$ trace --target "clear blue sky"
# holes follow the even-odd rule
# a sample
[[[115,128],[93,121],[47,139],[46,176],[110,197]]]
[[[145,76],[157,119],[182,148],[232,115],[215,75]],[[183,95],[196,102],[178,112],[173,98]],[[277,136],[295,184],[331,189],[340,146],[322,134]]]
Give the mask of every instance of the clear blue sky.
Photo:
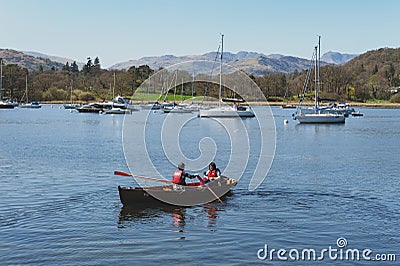
[[[201,54],[218,49],[220,32],[225,34],[225,50],[230,52],[253,51],[266,54],[277,53],[307,58],[311,56],[318,34],[322,36],[322,53],[329,51],[338,51],[344,53],[360,53],[382,47],[400,47],[400,1],[392,0],[373,1],[369,0],[295,1],[243,0],[151,0],[131,1],[116,0],[112,1],[98,0],[0,0],[0,16],[1,20],[0,41],[0,48],[8,48],[26,51],[31,51],[71,58],[84,63],[87,57],[99,57],[103,67],[109,67],[113,64],[146,56],[170,54],[178,55]]]

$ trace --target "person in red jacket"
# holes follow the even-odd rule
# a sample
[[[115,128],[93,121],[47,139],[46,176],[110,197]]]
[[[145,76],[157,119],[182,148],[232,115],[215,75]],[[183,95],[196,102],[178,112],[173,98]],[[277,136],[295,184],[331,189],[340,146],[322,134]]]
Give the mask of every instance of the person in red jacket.
[[[213,180],[221,175],[220,170],[217,168],[215,163],[213,162],[212,161],[209,165],[209,169],[205,172],[204,173],[205,177],[203,178],[203,182],[206,183],[212,180]]]
[[[184,179],[188,178],[192,179],[196,177],[195,175],[191,175],[187,173],[184,171],[185,167],[185,164],[182,162],[178,164],[178,170],[177,170],[174,172],[172,182],[175,184],[186,186],[186,180]]]

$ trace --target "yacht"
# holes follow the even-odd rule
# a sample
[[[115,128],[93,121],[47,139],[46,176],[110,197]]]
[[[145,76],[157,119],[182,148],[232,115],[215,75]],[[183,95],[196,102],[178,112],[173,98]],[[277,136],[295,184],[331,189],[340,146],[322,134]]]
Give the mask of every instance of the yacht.
[[[255,117],[254,113],[249,106],[239,106],[237,102],[234,102],[234,106],[222,105],[223,100],[221,96],[222,94],[222,69],[223,47],[223,39],[224,35],[221,35],[221,48],[220,65],[220,69],[219,94],[219,98],[218,107],[206,109],[199,109],[199,117],[206,117],[204,118],[211,117]]]
[[[315,76],[315,102],[314,107],[310,108],[305,108],[301,106],[302,101],[301,100],[295,114],[292,115],[294,120],[297,120],[301,123],[307,124],[338,123],[345,123],[345,115],[342,113],[337,113],[331,112],[327,109],[319,106],[319,101],[320,77],[320,37],[319,35],[318,44],[315,48],[313,59],[315,58],[315,66],[314,70]],[[310,72],[309,70],[306,80],[303,91],[306,91],[308,81],[310,77]]]

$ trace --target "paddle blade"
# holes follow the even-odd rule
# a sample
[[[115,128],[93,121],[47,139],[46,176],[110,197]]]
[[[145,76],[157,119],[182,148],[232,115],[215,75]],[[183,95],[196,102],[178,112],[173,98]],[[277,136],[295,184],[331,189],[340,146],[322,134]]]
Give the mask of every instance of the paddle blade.
[[[125,176],[133,176],[130,174],[125,172],[119,171],[114,171],[114,175]]]

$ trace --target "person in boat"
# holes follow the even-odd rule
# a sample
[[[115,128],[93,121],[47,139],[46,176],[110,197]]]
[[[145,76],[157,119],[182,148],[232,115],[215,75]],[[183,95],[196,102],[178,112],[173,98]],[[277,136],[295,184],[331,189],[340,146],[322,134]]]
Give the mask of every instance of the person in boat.
[[[188,178],[192,179],[196,177],[196,175],[191,175],[187,173],[184,171],[185,167],[185,164],[182,162],[178,164],[178,168],[174,173],[172,182],[175,184],[186,186],[186,178]]]
[[[218,177],[220,177],[221,173],[219,169],[216,166],[215,162],[211,162],[209,165],[209,169],[205,172],[204,171],[203,183],[207,183],[213,180]]]

